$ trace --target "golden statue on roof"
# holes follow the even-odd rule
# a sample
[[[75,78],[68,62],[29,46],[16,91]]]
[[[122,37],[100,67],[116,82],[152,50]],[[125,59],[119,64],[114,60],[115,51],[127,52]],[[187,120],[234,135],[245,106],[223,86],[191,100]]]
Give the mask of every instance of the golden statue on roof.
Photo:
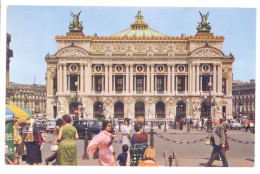
[[[69,28],[70,32],[80,32],[84,29],[83,28],[82,22],[79,22],[79,15],[81,14],[81,10],[78,14],[73,14],[73,12],[71,12],[71,16],[73,17],[73,23],[70,22]]]

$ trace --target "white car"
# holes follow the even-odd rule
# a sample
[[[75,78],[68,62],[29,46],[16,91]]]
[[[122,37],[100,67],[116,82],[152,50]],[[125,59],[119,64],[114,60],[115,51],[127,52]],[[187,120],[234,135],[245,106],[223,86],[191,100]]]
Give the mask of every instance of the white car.
[[[231,120],[228,125],[228,128],[231,129],[241,129],[241,126],[240,122],[239,122],[235,120]]]

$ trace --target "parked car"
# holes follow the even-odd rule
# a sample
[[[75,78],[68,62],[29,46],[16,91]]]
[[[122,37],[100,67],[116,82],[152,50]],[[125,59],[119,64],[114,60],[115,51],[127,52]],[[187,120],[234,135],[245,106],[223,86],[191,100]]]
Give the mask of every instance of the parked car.
[[[53,131],[56,125],[56,122],[52,122],[48,124],[46,128],[46,132],[49,133],[53,133]]]
[[[230,120],[230,122],[228,124],[228,129],[241,129],[241,123],[238,121],[234,120]]]
[[[86,127],[89,134],[89,139],[90,141],[93,137],[93,136],[97,134],[101,131],[102,127],[102,122],[101,122],[98,120],[76,120],[75,122],[74,120],[73,126],[77,129],[79,136],[80,139],[84,139],[85,137],[85,129]],[[110,133],[114,133],[114,126],[112,125]]]

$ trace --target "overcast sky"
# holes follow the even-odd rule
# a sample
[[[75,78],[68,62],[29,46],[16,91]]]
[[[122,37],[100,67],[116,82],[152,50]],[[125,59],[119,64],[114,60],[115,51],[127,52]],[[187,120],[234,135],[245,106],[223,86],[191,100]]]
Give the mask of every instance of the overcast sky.
[[[96,33],[100,36],[110,36],[130,27],[130,24],[134,22],[139,7],[144,17],[144,21],[149,24],[149,27],[169,36],[179,36],[183,33],[189,36],[194,36],[197,32],[196,27],[201,20],[200,11],[204,14],[209,13],[208,21],[212,27],[211,32],[219,36],[221,35],[225,37],[223,45],[223,51],[225,55],[233,54],[235,58],[233,65],[234,80],[248,81],[255,78],[256,48],[256,9],[252,8],[202,8],[168,7],[145,7],[141,6],[131,7],[110,7],[64,6],[9,6],[7,10],[7,32],[11,35],[12,39],[10,46],[14,53],[14,57],[11,58],[10,69],[10,82],[30,84],[34,84],[34,76],[37,84],[46,84],[45,77],[46,70],[47,65],[44,59],[47,53],[55,54],[57,50],[57,45],[55,40],[55,36],[60,35],[65,35],[69,31],[68,27],[70,22],[72,22],[71,11],[75,13],[81,12],[79,20],[82,21],[84,27],[83,31],[85,35],[92,35]]]

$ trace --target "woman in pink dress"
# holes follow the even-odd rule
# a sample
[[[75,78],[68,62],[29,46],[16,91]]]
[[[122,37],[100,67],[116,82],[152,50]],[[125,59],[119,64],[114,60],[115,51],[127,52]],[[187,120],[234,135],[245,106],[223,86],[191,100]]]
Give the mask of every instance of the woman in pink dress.
[[[114,158],[113,153],[113,147],[112,145],[114,138],[117,136],[110,133],[109,132],[111,128],[111,124],[109,121],[105,120],[102,123],[102,130],[100,133],[93,137],[93,138],[89,144],[87,150],[88,154],[92,159],[97,148],[99,148],[98,159],[99,157],[99,165],[102,166],[115,166]]]

